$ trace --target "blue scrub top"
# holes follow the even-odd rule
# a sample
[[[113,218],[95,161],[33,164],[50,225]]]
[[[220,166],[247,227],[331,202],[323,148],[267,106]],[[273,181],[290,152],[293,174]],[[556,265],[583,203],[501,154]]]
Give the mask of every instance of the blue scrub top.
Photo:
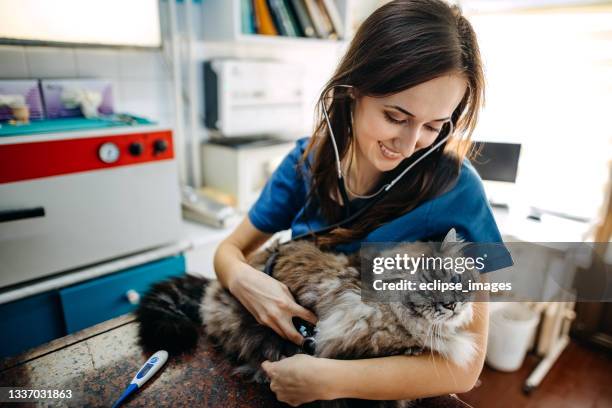
[[[456,232],[466,241],[476,243],[485,243],[480,248],[486,247],[487,259],[483,272],[488,272],[513,265],[512,259],[503,241],[484,191],[482,181],[468,159],[464,159],[462,164],[457,182],[451,189],[372,231],[363,239],[346,244],[337,245],[334,249],[344,253],[349,253],[359,250],[361,242],[413,242],[419,240],[427,240],[436,237],[441,240],[451,228],[455,228]],[[291,228],[292,237],[314,230],[325,227],[328,223],[320,216],[303,217],[310,178],[306,166],[301,167],[307,177],[299,177],[297,165],[310,139],[308,136],[297,140],[294,148],[284,159],[267,182],[257,200],[248,212],[248,216],[252,224],[262,232],[273,233]]]

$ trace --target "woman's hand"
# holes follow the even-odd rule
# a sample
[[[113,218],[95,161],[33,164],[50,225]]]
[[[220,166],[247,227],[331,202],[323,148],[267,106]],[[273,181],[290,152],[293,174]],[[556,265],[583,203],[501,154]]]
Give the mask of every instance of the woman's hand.
[[[312,312],[296,303],[287,286],[283,283],[244,263],[245,268],[227,285],[229,290],[255,318],[259,323],[269,327],[282,337],[291,341],[298,345],[302,345],[303,337],[295,328],[292,322],[292,317],[297,316],[313,324],[317,323],[317,318]]]
[[[270,389],[275,393],[277,400],[284,402],[292,406],[296,406],[317,400],[328,399],[324,393],[326,388],[326,384],[322,384],[320,373],[324,372],[325,368],[324,366],[326,359],[318,358],[304,354],[297,354],[291,357],[275,362],[265,361],[260,365],[270,379]]]

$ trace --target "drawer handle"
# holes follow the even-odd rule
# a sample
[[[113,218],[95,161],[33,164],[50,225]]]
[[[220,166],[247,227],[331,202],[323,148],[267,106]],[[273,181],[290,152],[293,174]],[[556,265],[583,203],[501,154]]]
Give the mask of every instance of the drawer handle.
[[[125,295],[129,303],[133,305],[138,305],[140,302],[141,295],[135,290],[131,289],[127,291]]]
[[[36,207],[32,208],[17,209],[7,210],[0,210],[0,222],[6,222],[19,220],[24,219],[40,217],[45,217],[45,211],[44,207]]]

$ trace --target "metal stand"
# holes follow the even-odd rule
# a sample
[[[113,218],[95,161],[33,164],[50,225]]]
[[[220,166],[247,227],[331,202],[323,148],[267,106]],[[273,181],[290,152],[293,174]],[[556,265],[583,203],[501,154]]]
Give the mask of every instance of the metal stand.
[[[528,394],[539,385],[550,370],[570,341],[569,333],[571,322],[575,317],[574,307],[575,301],[569,302],[553,302],[539,303],[543,316],[540,336],[537,347],[539,354],[544,354],[544,357],[527,379],[524,384],[523,389],[524,393]]]

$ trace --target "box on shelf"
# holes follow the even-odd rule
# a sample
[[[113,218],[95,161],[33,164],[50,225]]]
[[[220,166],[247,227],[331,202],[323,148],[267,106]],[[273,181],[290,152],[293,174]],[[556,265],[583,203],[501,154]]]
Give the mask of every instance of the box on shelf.
[[[114,113],[112,85],[110,81],[102,79],[64,79],[60,80],[56,79],[48,80],[44,78],[41,82],[42,94],[47,116],[50,119],[86,116],[95,116],[98,114],[109,115]],[[88,115],[87,111],[90,107],[92,111]]]
[[[38,80],[0,80],[0,121],[6,121],[14,119],[13,109],[10,105],[15,103],[18,104],[25,103],[29,109],[29,118],[32,120],[44,119],[43,104]]]

